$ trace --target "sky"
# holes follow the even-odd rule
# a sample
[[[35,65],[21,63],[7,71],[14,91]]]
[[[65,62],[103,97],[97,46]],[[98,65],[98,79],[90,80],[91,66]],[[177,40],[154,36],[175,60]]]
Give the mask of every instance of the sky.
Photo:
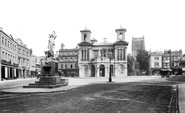
[[[81,35],[80,30],[88,29],[92,31],[91,38],[93,37],[99,41],[97,42],[102,42],[103,38],[107,38],[107,41],[112,42],[116,42],[116,34],[115,29],[122,27],[127,29],[125,36],[127,42],[129,42],[128,53],[131,53],[132,37],[145,37],[145,44],[146,50],[153,50],[151,51],[168,49],[177,50],[182,49],[183,53],[185,53],[185,45],[184,47],[185,39],[185,0],[0,0],[0,27],[3,27],[5,33],[10,34],[15,38],[21,38],[28,48],[32,48],[34,55],[40,56],[44,56],[44,51],[46,51],[48,43],[49,35],[55,30],[57,37],[55,41],[55,47],[54,51],[58,51],[61,47],[61,43],[64,43],[66,49],[75,48],[81,40]]]

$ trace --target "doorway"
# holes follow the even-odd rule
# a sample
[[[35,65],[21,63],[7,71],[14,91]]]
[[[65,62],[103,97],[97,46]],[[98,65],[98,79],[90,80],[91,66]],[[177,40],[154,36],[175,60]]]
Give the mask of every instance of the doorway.
[[[101,64],[100,67],[100,77],[105,77],[105,66]]]

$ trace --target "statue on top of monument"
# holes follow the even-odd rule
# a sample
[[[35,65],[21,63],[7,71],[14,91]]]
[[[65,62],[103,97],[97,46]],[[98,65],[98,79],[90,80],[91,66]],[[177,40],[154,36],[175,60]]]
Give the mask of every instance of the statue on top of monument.
[[[45,50],[46,58],[50,57],[54,57],[54,53],[53,49],[55,48],[55,40],[57,36],[56,35],[55,31],[53,31],[52,34],[49,34],[48,47],[48,49],[50,50],[46,51]]]

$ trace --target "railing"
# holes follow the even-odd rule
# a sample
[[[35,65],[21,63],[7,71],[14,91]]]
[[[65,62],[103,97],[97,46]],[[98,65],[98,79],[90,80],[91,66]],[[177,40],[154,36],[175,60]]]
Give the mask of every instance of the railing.
[[[178,105],[179,100],[178,95],[178,85],[174,85],[176,86],[173,86],[172,90],[172,94],[171,99],[169,105],[168,113],[180,113],[179,108],[179,103]]]

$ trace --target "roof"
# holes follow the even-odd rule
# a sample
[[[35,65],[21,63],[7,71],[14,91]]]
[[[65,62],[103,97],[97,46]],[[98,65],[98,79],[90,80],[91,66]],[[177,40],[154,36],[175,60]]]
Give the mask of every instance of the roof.
[[[126,31],[126,29],[124,28],[120,28],[115,30],[116,32],[119,31]]]
[[[101,45],[99,46],[106,45],[113,45],[113,43],[105,41],[102,42],[93,44],[96,45]]]
[[[85,27],[85,29],[80,31],[81,32],[90,32],[91,34],[91,31]]]
[[[117,41],[113,44],[116,45],[128,45],[128,42],[121,40],[119,41]]]
[[[78,51],[80,49],[78,48],[74,48],[70,49],[59,49],[60,52],[64,51],[65,52]]]
[[[82,42],[77,44],[80,46],[91,46],[93,45],[89,42]]]

